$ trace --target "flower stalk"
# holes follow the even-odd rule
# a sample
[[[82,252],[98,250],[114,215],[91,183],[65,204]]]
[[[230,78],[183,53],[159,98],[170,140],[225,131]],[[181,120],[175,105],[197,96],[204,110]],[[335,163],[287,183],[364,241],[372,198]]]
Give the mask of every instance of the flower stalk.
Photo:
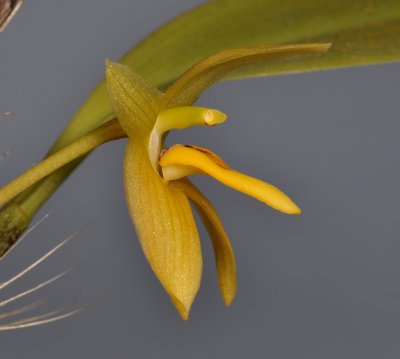
[[[90,132],[76,141],[51,155],[41,162],[34,166],[2,188],[0,190],[0,206],[11,200],[12,200],[1,209],[0,214],[0,258],[6,254],[7,252],[15,243],[28,226],[33,216],[44,200],[50,196],[55,188],[64,180],[83,159],[83,157],[96,148],[104,143],[126,137],[125,133],[116,119],[111,121]],[[32,196],[26,195],[23,191],[31,187]],[[13,201],[12,199],[17,196]]]
[[[68,146],[51,155],[41,162],[33,166],[24,173],[0,189],[0,205],[4,204],[31,186],[63,166],[84,155],[107,142],[119,139],[126,137],[126,134],[119,124],[117,120],[112,120],[74,142]]]

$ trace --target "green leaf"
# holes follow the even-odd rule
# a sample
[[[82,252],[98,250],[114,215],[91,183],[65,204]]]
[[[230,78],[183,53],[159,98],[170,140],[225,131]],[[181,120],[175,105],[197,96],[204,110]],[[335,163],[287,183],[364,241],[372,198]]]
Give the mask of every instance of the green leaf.
[[[126,54],[120,62],[130,66],[151,84],[160,87],[165,87],[198,61],[216,52],[231,48],[262,44],[273,45],[325,42],[334,44],[326,56],[307,57],[288,62],[277,61],[251,67],[237,72],[234,78],[294,72],[319,70],[350,66],[396,61],[400,60],[400,0],[337,0],[333,1],[317,0],[213,0],[185,13],[159,28]],[[66,132],[54,148],[58,149],[84,134],[112,116],[112,109],[108,99],[104,81],[102,82],[76,115]]]
[[[223,49],[260,44],[277,45],[299,43],[332,42],[334,46],[324,58],[307,58],[281,65],[279,61],[273,66],[269,64],[244,71],[245,76],[289,72],[307,71],[394,61],[400,60],[400,2],[396,0],[338,0],[332,1],[318,0],[213,0],[177,18],[159,29],[137,46],[136,50],[126,55],[122,61],[132,66],[151,83],[170,83],[176,76],[189,68],[192,64],[209,55]]]

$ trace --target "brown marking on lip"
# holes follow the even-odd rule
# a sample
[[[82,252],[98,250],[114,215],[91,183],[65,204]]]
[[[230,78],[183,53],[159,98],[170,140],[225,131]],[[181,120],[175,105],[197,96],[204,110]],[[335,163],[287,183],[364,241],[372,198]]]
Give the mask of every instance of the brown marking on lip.
[[[222,168],[226,169],[230,169],[230,167],[218,156],[214,153],[209,150],[198,146],[192,145],[184,145],[185,147],[193,149],[205,154],[214,162],[219,166]]]
[[[160,154],[159,157],[161,160],[161,157],[170,149],[168,148],[164,149],[163,149]]]
[[[160,154],[159,159],[161,159],[168,151],[176,146],[183,146],[200,152],[203,153],[209,157],[213,162],[219,166],[224,169],[230,170],[231,168],[218,156],[214,153],[209,150],[206,149],[198,146],[186,144],[184,145],[177,144],[175,145],[174,145],[169,148],[163,149]]]

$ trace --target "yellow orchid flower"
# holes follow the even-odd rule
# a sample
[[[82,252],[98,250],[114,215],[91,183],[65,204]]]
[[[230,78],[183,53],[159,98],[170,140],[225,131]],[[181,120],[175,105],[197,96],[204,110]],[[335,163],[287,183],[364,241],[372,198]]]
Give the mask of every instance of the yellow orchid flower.
[[[107,86],[117,119],[110,120],[39,163],[0,189],[0,206],[66,164],[79,158],[106,142],[128,136],[124,165],[124,179],[127,204],[143,250],[154,272],[169,295],[182,318],[186,320],[200,284],[202,268],[202,259],[200,242],[189,199],[198,211],[209,233],[214,249],[220,289],[225,304],[230,305],[236,293],[236,268],[233,250],[222,224],[212,204],[186,177],[197,174],[206,174],[226,185],[251,196],[282,212],[289,214],[300,214],[300,210],[292,200],[275,186],[233,170],[219,157],[209,150],[193,145],[176,145],[165,150],[164,141],[169,131],[199,125],[212,126],[223,123],[227,116],[218,110],[192,106],[202,92],[220,79],[245,66],[254,65],[267,61],[282,61],[309,54],[324,52],[330,48],[330,44],[304,44],[277,46],[255,46],[222,51],[198,62],[172,84],[163,92],[149,84],[129,67],[108,61],[106,73]]]
[[[252,196],[276,209],[289,214],[300,214],[300,210],[288,196],[272,185],[232,170],[223,160],[209,150],[191,145],[175,145],[168,149],[162,148],[166,134],[171,130],[197,125],[211,126],[224,122],[227,116],[218,110],[191,106],[201,93],[220,78],[244,65],[255,64],[266,60],[287,58],[307,52],[327,50],[326,45],[292,45],[288,46],[259,46],[225,51],[200,62],[185,73],[163,93],[148,83],[130,68],[107,60],[106,78],[109,92],[117,118],[129,137],[124,160],[124,180],[128,208],[144,252],[154,272],[171,298],[182,318],[186,320],[192,303],[199,288],[202,269],[202,258],[199,237],[188,198],[199,211],[211,237],[216,259],[220,289],[225,304],[230,305],[236,293],[236,268],[233,250],[215,209],[204,196],[186,177],[195,174],[207,174],[226,185]]]

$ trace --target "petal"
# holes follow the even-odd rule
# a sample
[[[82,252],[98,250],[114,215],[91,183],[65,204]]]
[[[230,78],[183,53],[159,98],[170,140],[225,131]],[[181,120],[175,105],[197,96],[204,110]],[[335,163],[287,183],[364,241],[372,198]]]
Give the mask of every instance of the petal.
[[[130,68],[126,66],[106,60],[106,77],[108,89],[113,106],[119,121],[129,137],[134,137],[148,135],[153,127],[160,109],[160,102],[163,94],[154,87],[149,84]]]
[[[187,319],[191,305],[200,285],[202,266],[201,248],[197,230],[189,203],[186,196],[179,191],[168,188],[162,180],[153,169],[150,163],[145,142],[134,143],[129,139],[124,164],[124,175],[126,196],[130,214],[136,228],[140,243],[147,258],[153,270],[168,293],[183,319]]]
[[[236,266],[234,254],[231,244],[220,219],[215,209],[208,199],[187,179],[179,179],[181,180],[171,181],[170,186],[183,192],[195,205],[209,233],[212,243],[214,251],[218,275],[219,284],[222,297],[226,306],[230,305],[234,298],[237,290],[236,270]]]
[[[171,107],[189,105],[193,104],[202,93],[209,87],[219,80],[235,71],[247,66],[274,60],[289,60],[309,54],[326,52],[330,48],[330,44],[299,44],[297,45],[283,45],[275,46],[265,45],[231,49],[222,51],[208,57],[198,62],[187,71],[179,78],[167,89],[164,100],[165,107]]]
[[[159,162],[162,169],[165,181],[172,180],[192,174],[207,174],[226,185],[255,198],[282,212],[289,214],[300,214],[301,210],[297,206],[289,197],[276,187],[260,180],[246,175],[233,170],[215,154],[208,150],[198,147],[190,146],[176,145],[163,152]]]

